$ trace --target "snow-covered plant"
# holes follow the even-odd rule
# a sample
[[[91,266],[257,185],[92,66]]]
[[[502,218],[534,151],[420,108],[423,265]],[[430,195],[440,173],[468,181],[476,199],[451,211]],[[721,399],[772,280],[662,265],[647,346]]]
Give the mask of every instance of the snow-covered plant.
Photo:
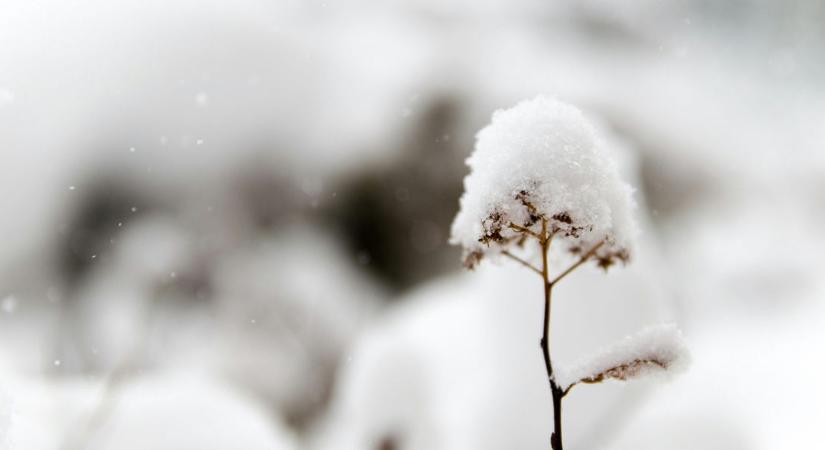
[[[551,295],[553,287],[574,270],[590,260],[606,270],[618,262],[627,263],[632,255],[636,228],[632,215],[634,206],[631,187],[620,179],[616,162],[594,128],[577,108],[548,97],[541,96],[494,113],[491,124],[478,133],[474,152],[467,161],[471,171],[464,181],[465,192],[460,200],[460,210],[452,225],[451,243],[463,246],[465,266],[472,269],[484,258],[508,257],[538,274],[543,280],[545,310],[541,346],[552,395],[554,415],[554,431],[551,437],[551,448],[562,450],[561,401],[579,383],[597,383],[608,379],[625,380],[644,374],[678,368],[686,361],[686,352],[679,331],[670,325],[650,328],[587,361],[568,369],[554,370],[550,354]],[[566,267],[551,274],[548,257],[552,243],[574,259]]]
[[[594,355],[586,357],[571,365],[558,367],[555,374],[555,380],[565,393],[580,383],[592,384],[611,379],[624,381],[648,374],[661,373],[673,374],[685,368],[688,361],[687,353],[680,331],[672,324],[650,326],[603,349]]]

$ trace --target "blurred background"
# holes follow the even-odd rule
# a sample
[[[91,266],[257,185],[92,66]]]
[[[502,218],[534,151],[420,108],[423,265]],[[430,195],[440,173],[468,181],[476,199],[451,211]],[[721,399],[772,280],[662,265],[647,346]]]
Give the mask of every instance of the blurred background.
[[[384,0],[120,0],[4,0],[0,6],[0,449],[223,449],[476,450],[548,448],[552,411],[538,341],[541,331],[541,283],[531,273],[510,263],[484,264],[473,274],[461,271],[460,251],[446,244],[475,135],[495,109],[546,93],[579,105],[598,124],[636,192],[643,233],[634,263],[605,274],[589,266],[560,284],[554,307],[554,359],[570,362],[648,324],[672,320],[683,329],[694,357],[690,371],[667,384],[655,380],[577,388],[565,402],[565,438],[568,449],[741,449],[814,448],[824,422],[825,310],[825,3],[818,0],[617,0]]]

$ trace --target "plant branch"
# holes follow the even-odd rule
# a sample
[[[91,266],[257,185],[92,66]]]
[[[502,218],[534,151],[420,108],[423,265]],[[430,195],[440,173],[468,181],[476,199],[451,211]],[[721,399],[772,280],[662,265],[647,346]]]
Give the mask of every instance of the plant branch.
[[[574,382],[562,390],[562,397],[566,396],[577,384],[597,384],[609,379],[613,379],[625,381],[634,376],[638,375],[644,368],[652,366],[659,369],[668,370],[668,362],[652,357],[647,358],[638,358],[609,367],[596,374],[586,377]]]
[[[509,252],[505,250],[506,251],[502,251],[502,255],[503,255],[517,262],[531,270],[537,274],[542,275],[542,271],[523,259],[516,256]]]
[[[569,274],[581,265],[588,261],[605,242],[603,239],[596,244],[587,252],[574,264],[569,267],[551,281],[548,282],[551,287],[560,281]]]
[[[548,272],[548,253],[553,234],[547,232],[547,220],[542,218],[542,226],[540,243],[542,252],[542,268],[541,272],[543,278],[545,307],[542,338],[540,342],[552,395],[554,416],[554,430],[551,436],[551,448],[554,450],[562,450],[561,403],[563,397],[563,393],[560,387],[556,384],[554,376],[550,354],[550,344],[551,304],[552,284],[548,281],[549,277]]]
[[[514,223],[510,222],[508,225],[508,227],[514,230],[522,233],[527,234],[539,240],[540,242],[544,240],[544,232],[541,236],[528,228],[518,225]]]

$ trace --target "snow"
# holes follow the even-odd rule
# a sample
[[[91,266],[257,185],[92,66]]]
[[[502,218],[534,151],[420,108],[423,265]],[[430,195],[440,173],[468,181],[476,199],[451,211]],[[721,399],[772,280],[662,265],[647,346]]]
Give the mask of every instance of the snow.
[[[193,246],[192,237],[178,222],[159,216],[149,216],[136,220],[123,230],[107,255],[99,258],[100,266],[78,289],[74,312],[65,314],[66,323],[56,329],[54,339],[58,342],[55,356],[62,360],[61,364],[66,370],[93,367],[111,370],[127,358],[144,362],[143,345],[148,340],[146,328],[157,300],[164,297],[157,292],[160,287],[168,284],[169,273],[191,265],[190,256]],[[167,341],[165,350],[171,354],[171,346]],[[176,323],[177,329],[183,329],[184,324]]]
[[[57,441],[80,392],[63,384],[77,374],[76,356],[54,354],[56,332],[66,320],[58,305],[75,304],[81,321],[68,329],[104,370],[125,348],[143,311],[132,307],[157,298],[151,343],[140,371],[218,360],[221,374],[266,399],[274,415],[287,415],[318,386],[316,377],[363,325],[355,299],[372,295],[346,281],[377,265],[376,254],[348,255],[312,250],[302,241],[279,255],[283,231],[254,228],[243,197],[226,186],[245,183],[250,165],[262,173],[278,172],[300,198],[334,195],[335,177],[391,163],[405,139],[426,148],[424,112],[434,97],[453,101],[461,128],[448,130],[458,161],[493,108],[549,91],[603,117],[607,127],[641,151],[647,193],[656,215],[639,247],[662,238],[666,258],[644,267],[644,248],[634,248],[632,266],[605,276],[595,271],[578,271],[554,293],[553,357],[571,361],[648,323],[676,319],[691,338],[691,370],[644,401],[637,394],[654,383],[604,383],[580,389],[565,399],[565,433],[570,448],[668,449],[807,448],[820,439],[825,391],[816,378],[823,370],[825,247],[825,151],[821,9],[811,0],[789,3],[748,0],[733,6],[707,8],[707,2],[587,1],[552,4],[530,0],[476,2],[428,0],[344,0],[340,3],[165,0],[85,3],[0,1],[4,70],[0,77],[1,209],[0,294],[0,320],[2,359],[27,379],[45,371],[55,376],[49,388],[21,389],[3,382],[0,392],[0,449],[8,426],[29,424],[31,439]],[[372,337],[373,350],[352,355],[337,395],[363,405],[363,415],[338,416],[338,425],[352,437],[365,430],[423,433],[419,448],[546,448],[548,412],[534,320],[541,288],[534,276],[516,265],[464,277],[460,289],[429,290],[403,317]],[[52,260],[69,213],[84,205],[97,177],[114,178],[148,199],[133,216],[116,217],[118,250],[96,253],[89,278],[72,291],[63,284]],[[144,217],[159,210],[176,217],[170,234],[153,226],[132,243]],[[177,259],[174,247],[189,240],[215,250],[195,250],[198,264]],[[269,186],[267,204],[290,204],[292,190]],[[40,421],[28,404],[42,400],[50,419]],[[421,193],[407,186],[397,201],[416,201]],[[155,389],[124,389],[132,398],[155,395]],[[680,317],[658,316],[676,298]],[[338,300],[315,292],[329,279]],[[432,233],[420,226],[412,239],[427,244]],[[189,292],[192,277],[212,283]],[[244,426],[230,421],[239,412],[227,407],[228,428]],[[202,417],[198,428],[211,428],[217,419]],[[766,380],[784,380],[781,389],[766,388]],[[359,440],[352,449],[375,448]],[[610,139],[601,148],[616,150]],[[26,449],[59,447],[16,445]]]
[[[185,448],[211,450],[220,450],[238,448],[253,450],[291,450],[297,448],[297,440],[293,433],[277,416],[273,417],[261,402],[251,399],[245,392],[201,375],[172,373],[160,376],[140,378],[123,387],[111,414],[90,443],[89,448],[98,450],[115,449],[122,450],[151,448],[172,450]]]
[[[321,406],[332,382],[332,376],[345,348],[372,319],[384,295],[383,290],[369,277],[355,270],[355,265],[338,243],[320,230],[305,225],[282,231],[282,236],[276,239],[263,239],[251,248],[240,248],[226,255],[217,267],[214,286],[218,328],[217,369],[223,374],[264,398],[290,418],[308,416]]]
[[[49,450],[59,448],[81,448],[98,450],[159,449],[193,449],[214,450],[243,449],[289,450],[297,448],[297,437],[283,422],[278,414],[244,392],[220,379],[197,371],[163,372],[128,377],[107,395],[103,381],[90,378],[62,379],[35,376],[21,377],[2,369],[0,373],[5,392],[0,391],[0,449]],[[96,417],[102,408],[106,413],[103,418]]]
[[[0,308],[3,312],[8,314],[12,313],[16,310],[18,303],[17,298],[12,295],[7,295],[0,303]]]
[[[625,380],[650,374],[663,372],[671,375],[683,371],[689,363],[690,357],[680,331],[674,324],[662,324],[648,327],[639,332],[603,349],[596,354],[585,358],[569,366],[557,365],[555,376],[557,383],[564,388],[571,386],[580,382],[599,382],[605,379]]]
[[[352,348],[338,378],[325,426],[313,434],[318,438],[309,449],[358,450],[373,447],[382,437],[395,436],[400,448],[438,450],[546,449],[552,426],[552,404],[538,341],[541,335],[541,284],[535,275],[515,265],[499,266],[482,265],[476,271],[459,273],[425,285],[400,299],[397,305],[369,327]],[[634,264],[606,276],[596,271],[583,271],[558,287],[556,317],[564,317],[553,330],[554,356],[567,357],[584,354],[650,323],[674,320],[667,294],[656,288],[660,280],[652,277],[646,254],[640,253]],[[609,441],[616,430],[605,425],[613,423],[616,409],[630,415],[645,393],[654,387],[647,383],[636,383],[628,387],[605,383],[596,389],[583,389],[565,400],[565,431],[570,448],[599,448],[592,440]]]
[[[508,226],[513,223],[539,233],[542,223],[536,216],[543,217],[572,248],[589,249],[602,240],[606,241],[596,256],[619,256],[623,259],[631,248],[636,229],[631,213],[634,207],[631,187],[620,179],[614,155],[578,108],[550,97],[540,96],[520,103],[510,109],[495,111],[491,123],[478,133],[474,152],[466,162],[472,171],[464,180],[465,192],[460,201],[460,210],[452,226],[451,243],[461,245],[470,264],[474,255],[495,254],[512,246],[519,233]]]
[[[825,335],[825,305],[818,301],[805,308],[791,308],[769,315],[748,315],[741,310],[733,314],[711,314],[691,329],[690,342],[693,358],[690,370],[672,382],[662,386],[620,431],[615,441],[608,448],[615,450],[662,448],[661,442],[668,442],[667,448],[677,450],[701,448],[716,449],[795,449],[816,448],[822,433],[821,425],[825,419],[825,396],[818,388],[825,363],[820,351]],[[820,282],[817,301],[822,298],[824,284]]]

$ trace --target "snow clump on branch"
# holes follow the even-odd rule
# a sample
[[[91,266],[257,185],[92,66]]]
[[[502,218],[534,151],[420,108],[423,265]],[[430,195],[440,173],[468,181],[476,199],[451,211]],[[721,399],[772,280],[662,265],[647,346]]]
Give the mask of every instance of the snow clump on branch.
[[[450,243],[463,246],[465,265],[471,268],[485,256],[497,254],[524,243],[525,231],[538,235],[545,220],[548,232],[562,239],[573,254],[583,254],[598,246],[592,257],[605,269],[618,260],[624,262],[629,258],[636,227],[631,215],[633,209],[632,188],[620,179],[613,155],[579,109],[550,97],[540,96],[534,99],[520,102],[512,108],[494,112],[491,123],[478,133],[474,153],[466,160],[471,172],[464,180],[465,191],[460,200],[460,210],[453,223]]]
[[[612,379],[623,381],[630,379],[661,372],[672,376],[685,370],[689,364],[690,356],[679,329],[674,324],[662,324],[648,327],[602,350],[596,354],[581,360],[569,366],[557,365],[555,377],[558,384],[566,390],[579,383],[593,384]]]

